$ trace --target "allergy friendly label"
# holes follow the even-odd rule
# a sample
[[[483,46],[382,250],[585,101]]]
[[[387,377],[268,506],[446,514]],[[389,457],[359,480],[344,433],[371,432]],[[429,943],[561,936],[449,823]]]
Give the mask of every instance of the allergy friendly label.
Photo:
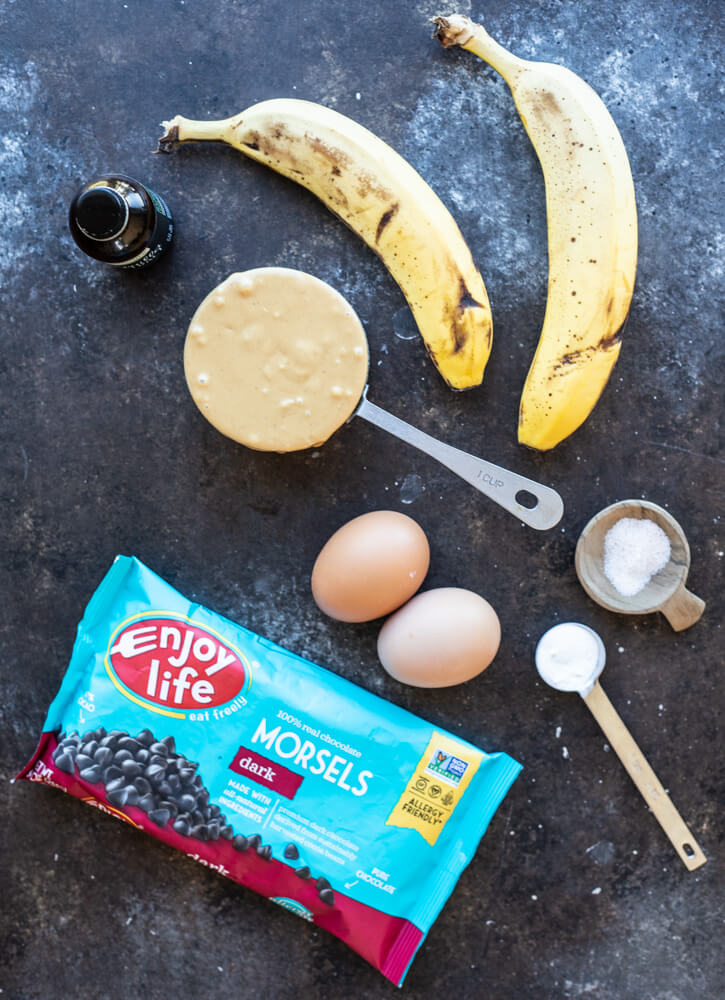
[[[481,752],[446,735],[434,732],[405,789],[386,821],[387,825],[417,830],[430,845],[434,845],[445,824],[452,814],[478,768],[483,756]]]

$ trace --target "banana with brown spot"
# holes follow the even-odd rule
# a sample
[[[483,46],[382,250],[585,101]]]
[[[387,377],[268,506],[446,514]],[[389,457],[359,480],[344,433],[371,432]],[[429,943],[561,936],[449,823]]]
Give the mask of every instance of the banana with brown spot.
[[[456,222],[435,193],[408,162],[373,133],[343,115],[312,102],[290,99],[276,99],[259,103],[226,120],[196,121],[179,116],[163,123],[166,130],[158,145],[166,153],[179,143],[194,141],[222,141],[310,190],[378,254],[406,296],[431,359],[446,382],[454,389],[466,389],[480,384],[491,349],[492,335],[491,311],[484,283]]]
[[[637,256],[637,219],[634,187],[628,158],[620,133],[601,99],[589,85],[565,67],[517,58],[492,39],[482,26],[461,15],[434,18],[437,38],[446,47],[458,45],[485,60],[504,77],[512,92],[518,110],[541,163],[545,179],[549,254],[549,278],[546,310],[539,343],[523,389],[519,415],[519,441],[540,451],[552,448],[582,424],[592,410],[608,380],[620,350],[621,329],[628,314],[634,286]]]

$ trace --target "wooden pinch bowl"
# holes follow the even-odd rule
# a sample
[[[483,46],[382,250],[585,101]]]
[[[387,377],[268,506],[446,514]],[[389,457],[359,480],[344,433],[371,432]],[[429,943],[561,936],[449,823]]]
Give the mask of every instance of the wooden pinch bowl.
[[[690,550],[684,531],[676,520],[662,507],[644,500],[624,500],[613,504],[596,514],[583,529],[577,544],[575,558],[576,573],[583,588],[593,600],[610,611],[628,614],[645,614],[661,610],[675,631],[680,631],[689,627],[699,620],[705,608],[705,602],[685,588],[690,565]],[[609,581],[604,572],[604,539],[609,529],[623,517],[652,520],[667,534],[671,548],[670,560],[662,570],[653,576],[643,589],[633,596],[625,596],[619,593]]]

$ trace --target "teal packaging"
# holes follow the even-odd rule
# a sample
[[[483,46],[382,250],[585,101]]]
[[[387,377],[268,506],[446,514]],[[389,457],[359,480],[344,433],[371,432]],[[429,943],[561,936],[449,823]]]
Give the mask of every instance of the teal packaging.
[[[399,985],[413,957],[521,767],[505,753],[490,754],[183,597],[135,558],[119,556],[91,599],[79,627],[70,665],[47,717],[38,751],[19,777],[52,784],[186,852],[196,859],[337,935]]]

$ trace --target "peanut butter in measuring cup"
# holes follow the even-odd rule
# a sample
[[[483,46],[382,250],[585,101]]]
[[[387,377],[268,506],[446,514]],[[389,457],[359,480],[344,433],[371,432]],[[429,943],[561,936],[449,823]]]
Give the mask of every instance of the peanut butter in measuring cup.
[[[369,355],[366,335],[359,318],[341,294],[319,279],[294,269],[268,267],[232,274],[203,299],[192,319],[185,342],[184,362],[187,384],[196,405],[209,422],[223,434],[254,450],[288,452],[322,444],[351,416],[363,392],[367,379]]]

